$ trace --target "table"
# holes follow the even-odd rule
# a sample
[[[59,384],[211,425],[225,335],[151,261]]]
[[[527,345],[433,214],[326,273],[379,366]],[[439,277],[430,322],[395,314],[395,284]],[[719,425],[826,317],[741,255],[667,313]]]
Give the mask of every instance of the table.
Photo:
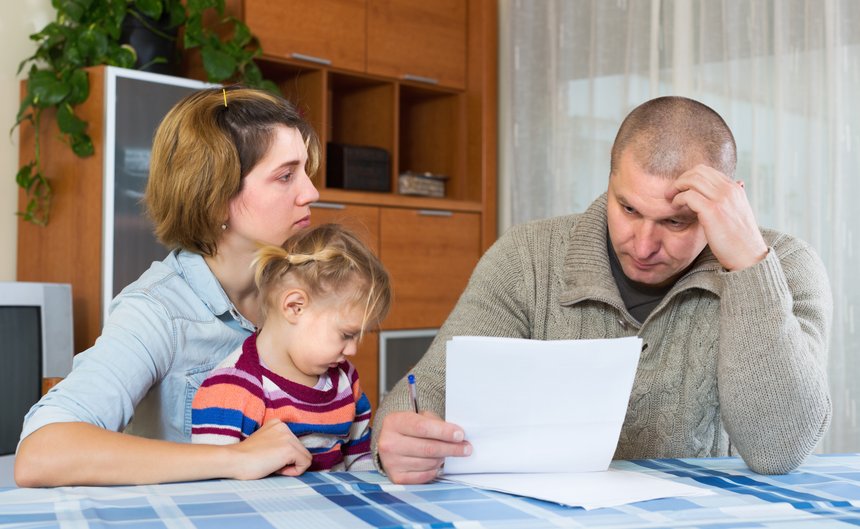
[[[377,527],[396,528],[528,528],[589,527],[613,528],[704,527],[715,529],[747,527],[768,528],[820,528],[860,526],[860,454],[811,456],[801,468],[787,475],[763,476],[750,472],[739,458],[641,460],[612,463],[613,468],[643,472],[714,489],[715,495],[692,498],[669,498],[589,511],[447,483],[407,486],[394,485],[375,472],[337,473],[308,473],[298,478],[275,477],[249,482],[223,480],[144,486],[90,487],[64,487],[53,489],[0,489],[0,527],[151,528],[309,528],[313,529]]]

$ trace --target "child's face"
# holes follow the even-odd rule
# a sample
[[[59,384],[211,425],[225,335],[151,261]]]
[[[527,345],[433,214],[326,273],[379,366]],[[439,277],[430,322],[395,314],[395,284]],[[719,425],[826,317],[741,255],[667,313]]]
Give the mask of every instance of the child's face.
[[[356,354],[364,311],[362,305],[352,301],[348,302],[337,296],[330,296],[325,299],[315,299],[303,309],[305,313],[299,318],[293,330],[292,341],[295,345],[290,347],[290,357],[296,368],[307,375],[320,375],[339,363]]]

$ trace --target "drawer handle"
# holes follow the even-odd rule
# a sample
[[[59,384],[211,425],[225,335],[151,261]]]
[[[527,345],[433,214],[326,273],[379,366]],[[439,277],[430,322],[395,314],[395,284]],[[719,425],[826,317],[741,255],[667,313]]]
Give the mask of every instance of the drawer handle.
[[[419,82],[427,84],[438,85],[439,83],[438,79],[410,74],[404,74],[403,77],[404,80]]]
[[[311,208],[327,209],[332,210],[342,210],[346,208],[345,204],[334,203],[318,202],[309,204]]]
[[[306,61],[311,62],[318,64],[325,65],[331,65],[331,60],[310,55],[299,53],[291,53],[292,58]]]
[[[430,210],[422,209],[417,211],[418,215],[425,216],[445,217],[449,217],[453,216],[453,212],[444,210]]]

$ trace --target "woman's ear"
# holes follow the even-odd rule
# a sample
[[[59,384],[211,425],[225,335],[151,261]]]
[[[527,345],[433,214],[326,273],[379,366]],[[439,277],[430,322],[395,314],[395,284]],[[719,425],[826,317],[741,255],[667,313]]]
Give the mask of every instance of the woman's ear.
[[[291,323],[296,323],[301,316],[306,311],[309,298],[306,292],[300,289],[288,289],[282,294],[281,311],[284,317]]]

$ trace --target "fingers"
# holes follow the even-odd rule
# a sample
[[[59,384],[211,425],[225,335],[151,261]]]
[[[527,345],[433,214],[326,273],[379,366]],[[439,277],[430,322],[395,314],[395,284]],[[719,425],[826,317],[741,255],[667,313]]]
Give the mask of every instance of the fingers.
[[[439,474],[439,470],[429,470],[424,472],[419,471],[400,473],[402,472],[389,473],[389,477],[392,482],[398,484],[420,484],[427,483],[435,479]]]
[[[286,466],[276,472],[277,474],[290,477],[295,477],[299,476],[304,473],[307,468],[302,469],[295,466]]]
[[[288,427],[282,421],[274,419],[267,422],[247,439],[234,447],[243,455],[244,464],[239,479],[256,479],[277,472],[285,475],[296,476],[301,474],[309,468],[312,462],[312,456]]]
[[[692,191],[712,201],[718,200],[737,189],[737,184],[723,173],[711,167],[700,164],[688,170],[675,179],[666,194],[667,200],[674,201],[675,197],[688,191]]]
[[[726,270],[733,271],[745,269],[761,261],[767,255],[767,247],[762,237],[745,192],[745,187],[743,182],[733,180],[721,172],[709,166],[697,165],[680,176],[673,182],[666,194],[666,198],[671,201],[673,207],[679,210],[688,209],[696,214],[698,222],[702,227],[708,244],[714,255]]]
[[[394,413],[387,416],[383,422],[397,423],[394,426],[402,435],[425,439],[433,439],[449,443],[461,443],[465,437],[463,430],[459,426],[446,422],[430,411],[425,411],[420,414],[408,413]]]
[[[444,458],[428,458],[404,456],[395,454],[389,454],[386,458],[380,449],[380,458],[383,468],[392,482],[400,484],[406,484],[425,483],[433,480],[439,475],[444,462]]]
[[[394,483],[424,483],[433,479],[437,476],[445,457],[459,457],[471,455],[472,446],[464,440],[464,432],[460,427],[444,421],[434,414],[428,413],[417,414],[409,412],[390,413],[383,421],[377,445],[382,466]]]

